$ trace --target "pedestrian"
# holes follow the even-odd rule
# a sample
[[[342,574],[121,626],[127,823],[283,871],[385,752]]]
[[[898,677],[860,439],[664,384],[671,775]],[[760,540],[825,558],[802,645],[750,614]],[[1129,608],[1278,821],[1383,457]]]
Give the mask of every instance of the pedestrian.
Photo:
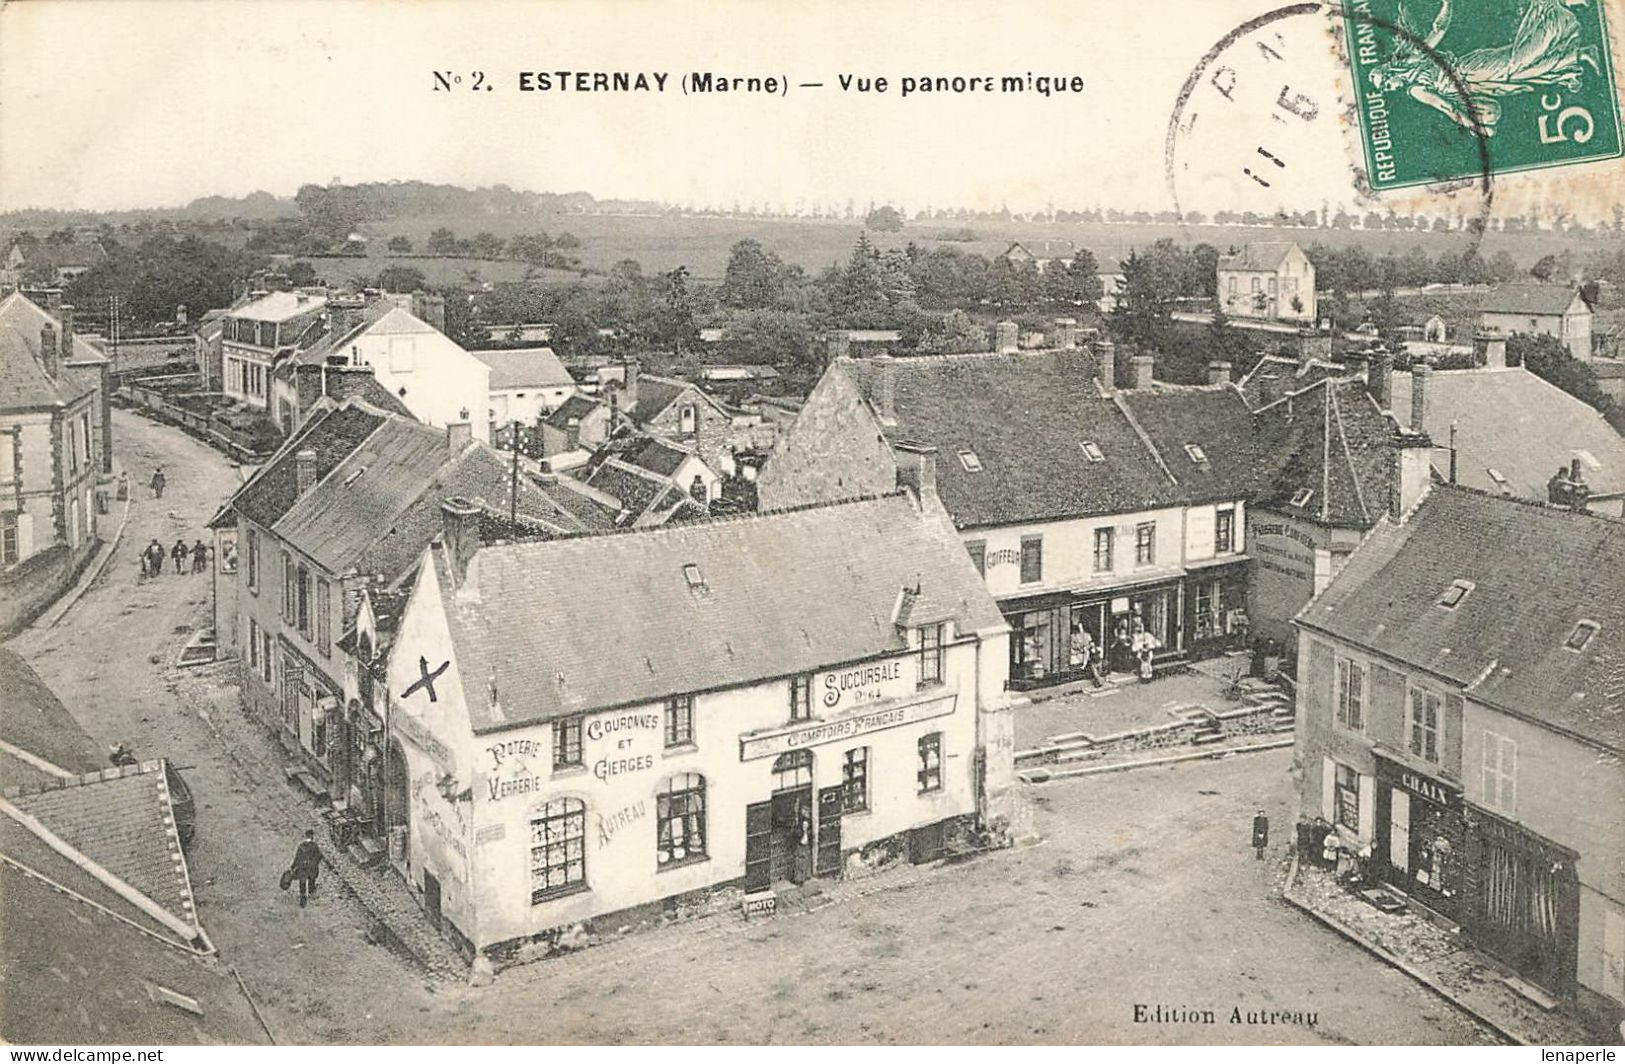
[[[149,482],[155,498],[161,498],[167,481],[161,467],[156,467],[154,472]]]
[[[176,574],[184,573],[184,564],[190,554],[190,550],[185,543],[183,537],[178,537],[170,552],[175,568]]]
[[[304,834],[304,838],[297,846],[290,869],[293,879],[299,883],[299,907],[306,907],[308,896],[314,895],[317,878],[322,859],[321,851],[314,840],[314,831],[308,828]]]
[[[1263,809],[1259,809],[1253,820],[1252,833],[1252,842],[1256,852],[1256,860],[1262,860],[1268,845],[1269,821]]]
[[[1104,647],[1100,642],[1091,643],[1088,662],[1089,673],[1094,687],[1098,689],[1104,686],[1104,682],[1102,674],[1105,657]]]
[[[191,549],[192,559],[192,570],[193,574],[206,572],[208,564],[208,548],[200,537]]]
[[[162,574],[165,554],[164,549],[157,539],[153,538],[143,554],[143,569],[149,575],[155,577]]]

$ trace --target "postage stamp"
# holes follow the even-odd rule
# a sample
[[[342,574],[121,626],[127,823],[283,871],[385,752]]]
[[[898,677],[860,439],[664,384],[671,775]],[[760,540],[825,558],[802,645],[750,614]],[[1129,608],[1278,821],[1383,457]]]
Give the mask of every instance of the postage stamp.
[[[1620,112],[1602,0],[1345,0],[1343,12],[1363,146],[1371,185],[1376,190],[1421,185],[1476,176],[1557,167],[1621,156]]]

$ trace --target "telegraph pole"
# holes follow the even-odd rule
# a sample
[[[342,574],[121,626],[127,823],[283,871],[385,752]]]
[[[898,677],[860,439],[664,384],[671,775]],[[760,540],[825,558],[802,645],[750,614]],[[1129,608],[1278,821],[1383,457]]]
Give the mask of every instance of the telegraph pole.
[[[517,490],[519,471],[520,434],[520,420],[514,419],[512,426],[512,439],[511,444],[513,452],[511,469],[510,488],[510,524],[516,524],[517,498]]]

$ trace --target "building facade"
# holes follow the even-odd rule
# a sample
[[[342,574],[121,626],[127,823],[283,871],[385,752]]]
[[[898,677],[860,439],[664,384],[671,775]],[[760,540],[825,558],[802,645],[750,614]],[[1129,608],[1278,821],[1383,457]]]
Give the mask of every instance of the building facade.
[[[1509,284],[1499,286],[1487,295],[1479,305],[1478,326],[1480,330],[1504,336],[1523,334],[1551,336],[1561,341],[1574,358],[1588,362],[1592,357],[1592,334],[1593,312],[1575,288],[1562,285]]]
[[[1314,266],[1295,242],[1250,242],[1237,254],[1220,258],[1217,269],[1217,302],[1226,315],[1237,318],[1272,319],[1314,324],[1317,319]]]
[[[320,334],[327,301],[325,295],[296,292],[254,293],[249,299],[229,309],[221,319],[221,393],[269,415],[290,434],[294,427],[291,411],[272,408],[272,375],[280,359],[298,350]]]

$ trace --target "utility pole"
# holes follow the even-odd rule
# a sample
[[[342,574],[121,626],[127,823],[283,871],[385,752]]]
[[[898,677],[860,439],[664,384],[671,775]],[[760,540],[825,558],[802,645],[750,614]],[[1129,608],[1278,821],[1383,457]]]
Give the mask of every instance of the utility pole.
[[[510,524],[516,524],[517,502],[517,490],[519,471],[520,433],[520,421],[516,418],[512,424],[512,439],[511,444],[513,452],[510,483]]]

